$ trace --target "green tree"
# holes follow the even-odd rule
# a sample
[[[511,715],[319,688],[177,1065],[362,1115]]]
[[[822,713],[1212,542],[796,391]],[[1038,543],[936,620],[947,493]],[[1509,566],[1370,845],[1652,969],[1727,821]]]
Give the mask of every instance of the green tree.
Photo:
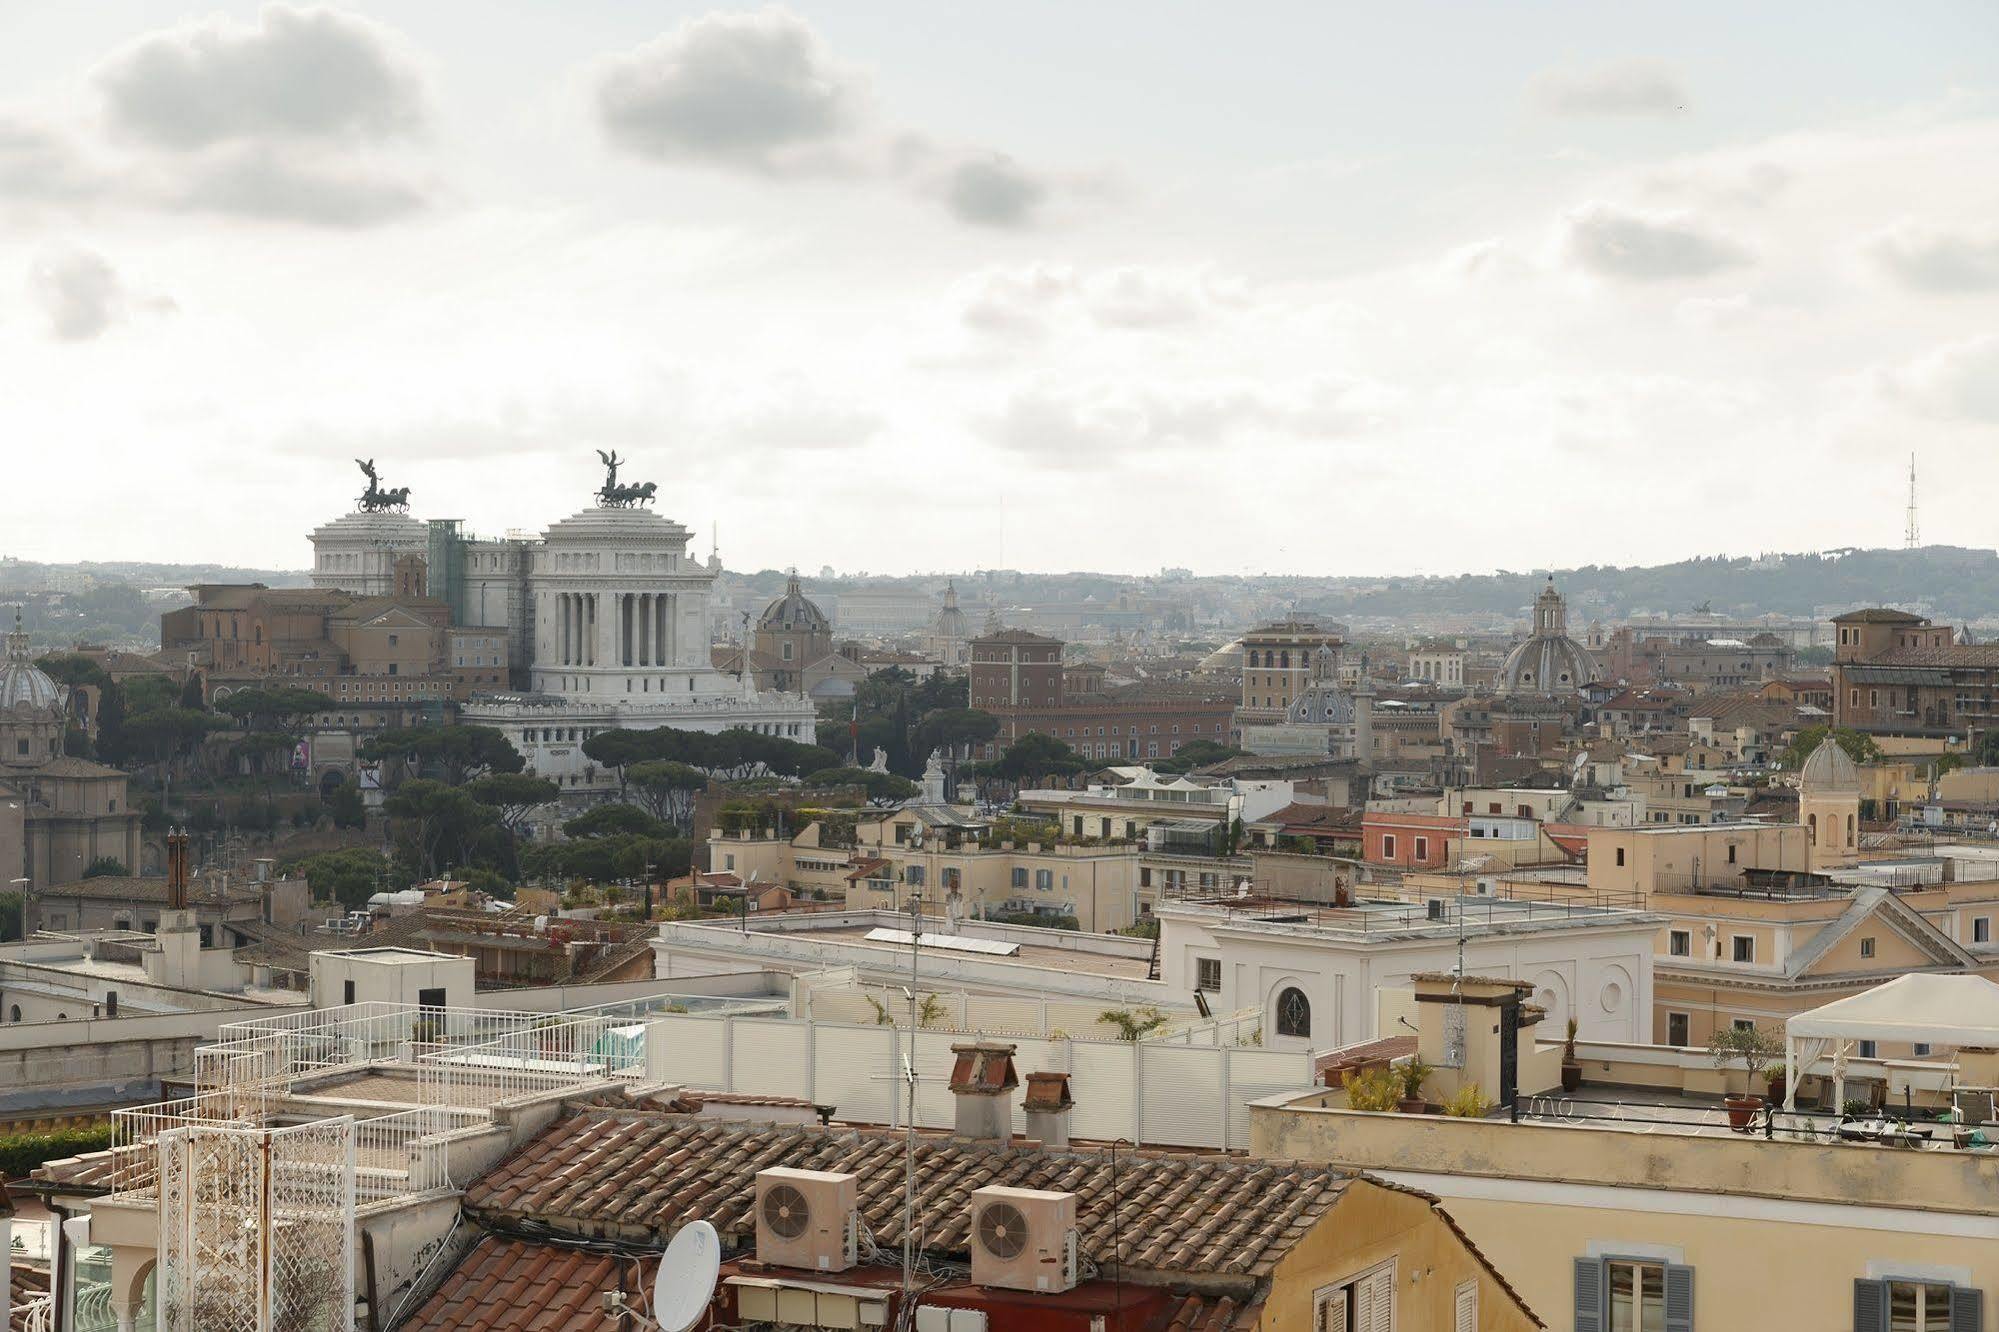
[[[349,780],[342,780],[327,797],[327,804],[336,828],[364,828],[366,821],[366,811],[364,798],[356,784]]]
[[[879,773],[869,769],[848,766],[824,769],[806,776],[802,784],[809,788],[830,788],[848,786],[861,788],[871,801],[893,801],[910,799],[918,794],[919,788],[916,783],[892,773]]]
[[[420,772],[435,774],[448,785],[459,786],[471,778],[492,773],[520,773],[526,762],[501,731],[491,727],[465,724],[437,727],[420,727],[380,733],[365,741],[359,751],[361,757],[373,762],[400,758],[416,765]]]
[[[114,857],[101,856],[92,860],[84,869],[82,878],[87,879],[102,877],[130,877],[130,870],[123,862]]]
[[[206,707],[206,695],[204,678],[199,671],[191,671],[181,688],[178,703],[181,707],[200,709]]]
[[[391,885],[390,864],[380,853],[370,848],[351,847],[316,854],[291,862],[284,867],[286,873],[305,877],[315,900],[333,900],[349,910],[363,907],[374,893]]]
[[[384,801],[383,811],[402,825],[400,831],[407,839],[413,865],[427,878],[435,876],[443,850],[456,850],[456,860],[464,860],[473,833],[484,825],[497,822],[497,815],[462,789],[433,780],[420,778],[406,782]]]
[[[96,747],[99,760],[111,764],[121,764],[129,761],[129,750],[125,730],[127,688],[122,683],[113,683],[101,693],[99,701]]]
[[[934,749],[952,753],[989,743],[998,735],[999,719],[984,711],[966,708],[942,708],[925,713],[915,728],[915,750],[926,756]]]
[[[557,800],[561,790],[553,780],[529,776],[523,773],[493,773],[468,783],[465,790],[474,800],[496,811],[500,826],[510,835],[517,835],[521,823],[533,809]]]
[[[1160,773],[1186,773],[1195,768],[1221,762],[1244,753],[1241,749],[1208,740],[1194,740],[1184,744],[1171,757],[1153,762],[1151,766]]]
[[[124,702],[129,716],[178,706],[179,691],[169,676],[163,674],[132,677],[123,684]]]
[[[586,839],[610,836],[632,835],[660,838],[670,835],[670,828],[666,823],[634,805],[607,803],[597,805],[583,814],[564,823],[563,832],[572,839]]]
[[[1071,747],[1056,737],[1034,731],[1009,744],[996,759],[977,765],[975,772],[982,777],[999,779],[1013,784],[1054,776],[1068,776],[1083,771],[1089,765]]]
[[[125,740],[132,754],[149,762],[169,766],[192,755],[209,734],[227,724],[212,713],[174,707],[163,707],[141,713],[128,719],[123,727]]]
[[[667,821],[685,833],[691,823],[695,797],[709,786],[710,778],[706,773],[690,765],[670,760],[648,760],[631,765],[627,773],[629,797],[657,819]]]
[[[290,687],[238,689],[216,702],[216,710],[231,717],[246,731],[276,733],[288,737],[295,736],[305,718],[326,710],[330,704],[327,697],[313,691]]]
[[[1830,735],[1856,764],[1877,763],[1883,755],[1871,735],[1847,728],[1832,728],[1825,725],[1816,725],[1799,731],[1780,756],[1779,762],[1782,767],[1794,771],[1801,768],[1806,758]]]
[[[0,891],[0,941],[17,941],[24,938],[24,895],[17,891]]]

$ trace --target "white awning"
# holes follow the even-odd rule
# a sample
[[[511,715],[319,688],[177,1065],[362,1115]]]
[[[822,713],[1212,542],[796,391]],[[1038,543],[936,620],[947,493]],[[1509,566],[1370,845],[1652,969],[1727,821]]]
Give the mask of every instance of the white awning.
[[[1853,996],[1837,1000],[1787,1019],[1786,1036],[1926,1043],[1999,1048],[1999,985],[1977,975],[1908,974]]]

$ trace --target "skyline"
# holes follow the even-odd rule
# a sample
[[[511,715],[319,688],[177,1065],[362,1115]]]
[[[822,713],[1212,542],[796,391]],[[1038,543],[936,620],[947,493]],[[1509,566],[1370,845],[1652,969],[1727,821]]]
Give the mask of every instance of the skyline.
[[[1856,7],[1811,10],[1814,59],[1790,59],[1806,10],[1788,5],[1720,24],[1551,6],[1524,22],[1436,5],[1383,14],[1280,7],[1256,25],[1197,11],[1147,26],[1134,6],[959,15],[947,33],[906,21],[916,8],[569,8],[226,8],[214,19],[144,2],[104,11],[12,13],[0,22],[0,349],[14,373],[0,410],[15,485],[49,499],[17,513],[6,554],[298,566],[307,534],[360,491],[351,458],[371,455],[420,516],[536,531],[589,502],[596,447],[618,447],[704,547],[717,520],[731,567],[859,568],[1444,574],[1899,544],[1908,453],[1918,453],[1926,541],[1987,548],[1989,497],[1970,484],[1998,433],[1999,182],[1963,167],[1999,149],[1990,10],[1939,4],[1921,26]],[[300,62],[335,72],[303,96]]]

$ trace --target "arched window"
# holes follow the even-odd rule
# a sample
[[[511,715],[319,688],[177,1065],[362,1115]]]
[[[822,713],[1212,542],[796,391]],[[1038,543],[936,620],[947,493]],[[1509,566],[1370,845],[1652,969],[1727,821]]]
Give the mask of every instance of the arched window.
[[[1309,998],[1297,987],[1288,987],[1279,992],[1276,1004],[1276,1032],[1281,1037],[1309,1038],[1311,1034],[1311,1009]]]
[[[1808,844],[1814,846],[1818,844],[1818,822],[1817,817],[1814,812],[1807,817],[1808,837]]]
[[[21,1010],[19,1004],[10,1006],[9,1013],[9,1021],[15,1023],[21,1022]]]
[[[1855,816],[1850,814],[1846,817],[1846,836],[1845,845],[1850,848],[1856,845],[1855,836]]]

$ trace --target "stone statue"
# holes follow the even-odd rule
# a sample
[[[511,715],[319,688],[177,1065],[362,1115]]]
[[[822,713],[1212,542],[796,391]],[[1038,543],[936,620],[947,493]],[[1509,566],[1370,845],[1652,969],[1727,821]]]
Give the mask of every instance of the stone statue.
[[[607,452],[601,449],[596,451],[606,470],[606,480],[596,495],[601,507],[632,507],[653,502],[657,489],[656,483],[648,482],[621,486],[617,480],[618,469],[623,462],[615,450]]]
[[[886,751],[880,747],[875,747],[873,751],[873,758],[867,770],[871,772],[884,774],[888,772]]]
[[[410,490],[407,486],[384,490],[379,483],[379,476],[372,459],[355,459],[357,465],[368,479],[368,486],[357,502],[360,510],[366,512],[380,512],[388,510],[406,510]]]

